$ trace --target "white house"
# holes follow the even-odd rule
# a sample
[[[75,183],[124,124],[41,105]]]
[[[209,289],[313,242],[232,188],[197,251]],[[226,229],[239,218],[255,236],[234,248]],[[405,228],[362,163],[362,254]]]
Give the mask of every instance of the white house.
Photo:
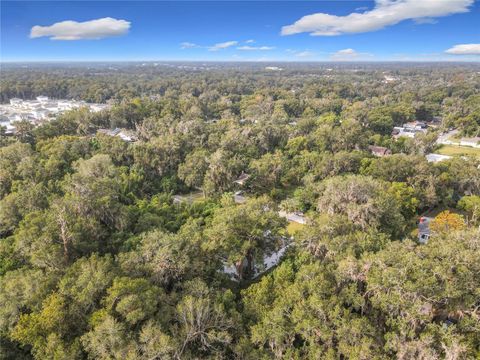
[[[427,130],[416,126],[414,127],[406,126],[408,127],[394,127],[392,134],[395,138],[402,137],[407,137],[414,138],[416,134],[421,133],[425,133],[428,131]]]

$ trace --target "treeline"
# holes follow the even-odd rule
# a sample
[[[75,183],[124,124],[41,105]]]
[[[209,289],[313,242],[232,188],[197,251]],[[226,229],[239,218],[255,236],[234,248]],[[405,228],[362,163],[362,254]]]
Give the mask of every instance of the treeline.
[[[387,122],[386,131],[395,124],[414,119],[423,121],[438,117],[442,119],[445,128],[458,127],[466,136],[478,136],[480,132],[480,107],[478,65],[425,68],[419,65],[415,66],[359,65],[355,67],[323,65],[281,64],[285,69],[280,72],[267,72],[263,66],[218,64],[210,67],[206,65],[182,65],[159,66],[135,64],[127,65],[111,64],[111,66],[103,65],[61,67],[9,66],[2,73],[0,92],[0,102],[7,102],[14,97],[32,99],[40,95],[102,103],[107,102],[120,103],[127,99],[144,98],[168,100],[172,107],[166,111],[169,117],[194,111],[194,116],[209,120],[220,119],[226,117],[225,111],[236,117],[273,116],[277,119],[317,115],[331,110],[338,114],[347,108],[354,111],[353,116],[361,121],[368,111],[375,109],[381,122]],[[257,102],[257,108],[244,112],[245,102]],[[385,75],[395,78],[394,82],[385,82]]]
[[[478,88],[462,79],[450,93],[423,85],[429,70],[416,69],[409,84],[416,92],[397,92],[397,85],[385,84],[367,91],[386,92],[380,97],[360,93],[370,80],[368,74],[346,73],[328,84],[291,70],[281,75],[236,74],[241,81],[236,84],[226,74],[188,73],[195,83],[181,77],[161,95],[120,98],[111,110],[93,114],[83,109],[67,113],[37,128],[21,123],[14,138],[0,134],[0,358],[15,359],[468,359],[480,356],[480,245],[480,159],[473,157],[457,157],[438,163],[428,163],[424,156],[436,148],[436,130],[412,139],[391,139],[392,126],[423,116],[435,116],[446,108],[444,97],[457,96],[474,104],[461,110],[473,114]],[[445,210],[431,222],[431,236],[426,244],[418,244],[416,228],[419,215],[431,209]],[[97,128],[123,127],[136,131],[139,140],[131,143],[95,132]],[[278,210],[305,212],[310,222],[294,233]],[[282,247],[294,235],[279,266],[262,274],[264,258]],[[233,182],[243,173],[250,175],[243,189],[246,203],[236,204],[232,196],[239,186]],[[204,197],[192,203],[175,203],[173,195],[201,191]],[[386,146],[394,154],[379,158],[370,153],[368,145]],[[463,73],[444,70],[447,78],[460,78]],[[236,281],[225,271],[225,267],[234,268]],[[119,72],[118,81],[130,74]],[[140,86],[142,79],[129,86]],[[364,84],[352,83],[363,78]]]

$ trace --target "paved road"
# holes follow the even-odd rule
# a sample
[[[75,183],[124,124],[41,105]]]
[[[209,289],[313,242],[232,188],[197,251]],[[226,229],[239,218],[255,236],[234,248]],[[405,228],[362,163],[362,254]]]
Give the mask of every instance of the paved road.
[[[457,134],[459,131],[455,129],[456,130],[452,130],[442,135],[440,135],[436,142],[438,143],[436,144],[446,144],[450,143],[448,141],[449,138]]]

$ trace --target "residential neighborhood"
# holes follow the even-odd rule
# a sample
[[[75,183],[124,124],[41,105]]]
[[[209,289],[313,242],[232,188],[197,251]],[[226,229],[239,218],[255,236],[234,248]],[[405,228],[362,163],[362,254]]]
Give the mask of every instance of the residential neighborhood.
[[[110,106],[106,104],[90,103],[83,101],[60,99],[51,99],[46,96],[37,96],[35,100],[25,100],[18,98],[11,98],[8,104],[0,104],[0,126],[6,127],[7,133],[15,133],[15,122],[20,121],[27,121],[33,124],[37,125],[55,118],[57,115],[67,111],[84,107],[88,108],[91,112],[97,112],[108,109]]]

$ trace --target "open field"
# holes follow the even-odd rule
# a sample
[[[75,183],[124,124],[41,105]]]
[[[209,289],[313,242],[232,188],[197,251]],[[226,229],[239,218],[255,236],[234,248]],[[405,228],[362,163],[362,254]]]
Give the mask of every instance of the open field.
[[[460,146],[452,145],[445,145],[443,146],[435,152],[442,155],[457,156],[462,156],[466,155],[480,157],[480,149],[478,148]]]

